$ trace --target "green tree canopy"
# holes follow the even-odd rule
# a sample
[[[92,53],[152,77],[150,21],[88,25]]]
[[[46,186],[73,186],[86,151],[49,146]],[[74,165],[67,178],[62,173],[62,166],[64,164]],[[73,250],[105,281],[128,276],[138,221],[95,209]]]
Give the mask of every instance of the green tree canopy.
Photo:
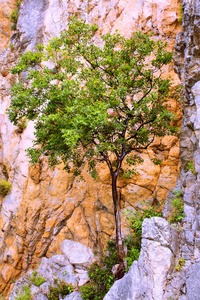
[[[112,189],[116,228],[116,237],[118,248],[118,255],[122,258],[123,254],[119,210],[120,206],[116,186],[116,182],[125,156],[129,164],[134,164],[138,159],[138,155],[132,156],[128,155],[134,150],[146,149],[153,141],[156,136],[162,136],[176,133],[176,128],[172,126],[173,114],[167,110],[165,103],[171,93],[171,81],[162,77],[163,67],[171,62],[173,55],[166,50],[166,44],[161,41],[155,42],[150,35],[139,32],[133,33],[132,38],[126,38],[116,32],[115,34],[108,34],[101,37],[101,46],[94,42],[94,35],[98,28],[97,26],[85,24],[83,20],[72,19],[67,30],[61,33],[60,37],[53,38],[46,47],[39,45],[34,52],[28,51],[22,55],[17,65],[10,71],[14,74],[18,74],[18,79],[11,90],[11,103],[8,111],[10,120],[16,125],[24,116],[29,120],[35,120],[35,138],[34,145],[27,150],[32,162],[37,162],[41,154],[48,156],[51,165],[56,165],[62,160],[69,171],[71,166],[75,175],[80,174],[80,168],[83,163],[88,162],[91,174],[96,177],[95,165],[97,161],[103,161],[107,163],[112,179]],[[21,79],[24,71],[28,73],[26,80]],[[53,63],[51,68],[49,62]]]

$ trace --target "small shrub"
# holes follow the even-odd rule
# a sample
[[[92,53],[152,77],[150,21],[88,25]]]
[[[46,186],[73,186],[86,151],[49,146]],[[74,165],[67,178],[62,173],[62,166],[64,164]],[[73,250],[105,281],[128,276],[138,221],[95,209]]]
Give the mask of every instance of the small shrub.
[[[157,216],[157,217],[161,217],[162,216],[162,212],[160,211],[161,207],[161,204],[159,204],[154,206],[152,205],[147,208],[144,208],[142,211],[138,211],[134,212],[131,210],[127,210],[125,214],[127,215],[127,220],[129,224],[130,233],[127,237],[125,243],[127,246],[127,259],[126,257],[127,263],[127,270],[129,269],[132,264],[133,261],[138,259],[139,257],[141,247],[142,229],[142,224],[145,218],[149,218]]]
[[[23,291],[19,293],[18,294],[16,298],[15,296],[15,300],[32,300],[32,296],[30,290],[30,285],[26,285],[23,287]]]
[[[195,175],[196,172],[195,169],[194,165],[192,161],[189,161],[187,165],[188,170],[190,171]]]
[[[183,13],[182,4],[180,4],[179,9],[179,13],[178,22],[182,23],[183,17]]]
[[[162,162],[162,160],[156,158],[152,158],[154,159],[151,159],[154,164],[156,165],[160,165]]]
[[[17,133],[20,133],[21,134],[27,126],[27,118],[23,117],[25,118],[21,118],[18,122],[17,127]]]
[[[12,184],[10,182],[3,180],[1,180],[0,183],[0,196],[3,197],[4,197],[11,192]]]
[[[39,286],[43,284],[46,280],[46,279],[42,277],[43,276],[39,274],[38,276],[37,271],[38,270],[34,270],[32,273],[32,277],[27,278],[36,286]]]
[[[15,9],[11,12],[10,19],[9,19],[13,24],[11,26],[11,30],[16,30],[16,26],[18,19],[19,8],[21,3],[22,2],[18,1],[16,3],[17,6],[16,9]]]
[[[9,45],[12,52],[14,50],[14,46],[11,42],[10,45]]]
[[[16,24],[18,19],[18,9],[16,9],[12,11],[10,17],[10,21],[14,24]]]
[[[177,271],[181,271],[182,268],[185,264],[185,259],[181,258],[180,257],[178,263],[175,267],[176,272]]]
[[[186,262],[185,259],[181,258],[180,257],[179,262],[180,266],[184,266]]]
[[[169,218],[169,222],[172,223],[176,223],[181,222],[184,217],[185,217],[184,210],[184,203],[182,197],[183,194],[181,190],[176,190],[173,192],[176,196],[175,198],[171,200],[171,203],[173,210]]]
[[[51,300],[57,300],[61,299],[59,297],[60,294],[63,298],[64,297],[69,294],[73,292],[73,286],[68,284],[63,280],[58,279],[54,279],[54,286],[49,286],[49,290],[48,299]]]
[[[88,274],[90,279],[90,282],[82,287],[81,288],[81,296],[83,300],[99,300],[103,299],[104,295],[109,291],[114,282],[114,276],[112,272],[112,267],[117,264],[118,264],[118,260],[116,244],[114,241],[108,241],[107,243],[106,252],[100,252],[99,254],[100,258],[98,262],[94,262],[90,267],[88,270]]]
[[[172,192],[174,193],[176,197],[180,197],[183,196],[183,191],[181,189],[177,189]]]
[[[94,285],[90,283],[88,283],[81,287],[81,296],[83,300],[89,300],[96,299],[95,296],[95,285]]]

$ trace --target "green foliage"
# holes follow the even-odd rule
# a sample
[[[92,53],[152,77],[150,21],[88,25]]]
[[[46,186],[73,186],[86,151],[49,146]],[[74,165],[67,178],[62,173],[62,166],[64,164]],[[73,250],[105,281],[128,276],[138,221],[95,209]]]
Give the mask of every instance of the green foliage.
[[[187,169],[193,173],[194,176],[196,172],[195,170],[195,167],[192,161],[189,161],[187,165]]]
[[[18,17],[18,9],[16,9],[12,11],[10,17],[10,21],[15,24],[17,23]]]
[[[126,261],[127,259],[127,264],[128,270],[132,263],[133,261],[138,259],[139,257],[141,246],[142,228],[142,224],[145,218],[149,218],[157,216],[157,217],[161,217],[163,215],[160,211],[161,205],[159,204],[154,206],[152,205],[146,208],[143,208],[142,211],[137,211],[133,212],[132,210],[127,210],[125,214],[126,214],[129,225],[130,233],[125,242],[127,246],[127,256]]]
[[[38,276],[37,271],[38,270],[34,270],[32,273],[32,276],[28,278],[35,286],[39,286],[43,284],[46,280],[46,279],[42,277],[43,276],[39,274]]]
[[[9,182],[4,180],[1,180],[0,183],[0,196],[3,197],[4,197],[11,192],[12,186],[13,185]]]
[[[30,290],[30,285],[24,285],[23,290],[22,292],[18,293],[17,297],[15,297],[15,300],[32,300],[32,296]]]
[[[186,259],[180,258],[179,260],[179,264],[182,266],[184,266],[186,261],[184,260]]]
[[[90,283],[87,284],[82,287],[81,288],[81,297],[85,300],[99,300],[103,299],[104,295],[109,291],[114,282],[114,277],[112,272],[112,268],[116,263],[117,265],[118,261],[116,245],[113,241],[108,241],[106,251],[106,253],[100,253],[100,261],[98,262],[93,263],[90,267],[88,271],[88,274],[90,279]]]
[[[181,258],[180,258],[178,263],[175,267],[176,272],[177,271],[181,271],[182,268],[185,264],[185,259]]]
[[[179,13],[178,22],[182,23],[183,17],[183,13],[182,4],[180,4],[179,9]]]
[[[18,63],[10,72],[19,75],[24,71],[28,71],[27,83],[19,77],[11,92],[11,104],[8,112],[9,118],[16,126],[24,116],[29,120],[35,120],[35,138],[34,147],[28,149],[28,153],[33,163],[39,160],[39,156],[42,154],[48,157],[51,166],[63,161],[67,170],[79,176],[81,166],[87,161],[90,166],[89,170],[93,178],[97,177],[95,166],[97,161],[106,161],[111,171],[119,168],[124,157],[130,155],[131,151],[146,149],[151,143],[155,136],[162,136],[168,134],[176,134],[177,130],[172,125],[175,116],[165,108],[164,104],[169,97],[175,97],[175,92],[172,96],[171,83],[169,79],[165,79],[158,75],[162,72],[161,68],[171,62],[173,54],[166,51],[166,43],[152,40],[151,35],[135,32],[129,40],[117,33],[102,36],[103,45],[102,49],[93,43],[93,37],[98,27],[94,25],[88,25],[82,20],[72,19],[69,23],[69,29],[63,32],[60,37],[52,39],[46,47],[39,44],[35,52],[28,51],[22,55]],[[131,167],[123,173],[125,177],[130,178],[133,172]],[[54,64],[55,68],[49,68],[46,63],[48,61]],[[154,57],[148,65],[147,62],[150,56]],[[109,159],[112,152],[114,159]],[[73,166],[68,162],[73,162]]]
[[[26,117],[22,117],[18,122],[17,127],[17,132],[21,134],[27,126],[27,118]]]
[[[59,297],[60,294],[63,298],[64,297],[69,294],[73,292],[73,286],[69,284],[68,284],[63,280],[58,279],[54,279],[54,286],[49,286],[49,292],[48,296],[47,296],[49,300],[57,300],[61,299]]]
[[[180,189],[176,189],[172,192],[174,193],[176,197],[182,197],[183,195],[183,191]]]
[[[171,200],[171,204],[173,209],[169,218],[169,222],[172,223],[176,223],[181,222],[184,217],[185,217],[184,210],[184,203],[182,198],[183,194],[183,192],[179,189],[175,190],[173,192],[176,196],[175,198]]]
[[[22,2],[18,1],[16,3],[17,6],[16,9],[15,9],[11,12],[10,19],[9,19],[13,24],[11,26],[11,30],[16,30],[16,26],[18,18],[18,16],[19,8],[21,3]]]
[[[162,162],[162,160],[156,158],[152,158],[154,159],[151,159],[154,164],[156,165],[160,165]]]
[[[95,285],[94,285],[90,283],[88,283],[81,287],[81,296],[83,300],[91,300],[95,299],[94,300],[98,298],[95,298]],[[101,297],[100,299],[102,299]]]
[[[12,52],[14,50],[14,46],[11,42],[10,45],[9,45]]]

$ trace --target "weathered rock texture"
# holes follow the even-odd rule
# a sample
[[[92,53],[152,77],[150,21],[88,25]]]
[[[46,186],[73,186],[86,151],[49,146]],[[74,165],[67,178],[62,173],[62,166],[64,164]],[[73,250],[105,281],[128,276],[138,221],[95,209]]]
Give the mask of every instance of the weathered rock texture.
[[[156,217],[149,219],[145,219],[143,223],[142,234],[142,246],[139,260],[134,262],[129,271],[121,280],[116,281],[110,290],[104,298],[104,300],[120,300],[124,299],[129,300],[137,300],[146,299],[150,300],[163,299],[166,280],[168,274],[174,269],[175,259],[178,248],[178,234],[166,220],[158,217]]]
[[[174,47],[176,34],[180,31],[179,14],[179,0],[118,0],[100,1],[24,0],[20,6],[17,30],[10,33],[10,29],[0,36],[1,49],[0,60],[0,100],[1,104],[0,117],[1,130],[0,141],[1,145],[0,154],[0,178],[9,180],[13,186],[11,194],[1,200],[0,225],[0,290],[8,287],[12,279],[31,268],[36,266],[43,256],[49,257],[60,253],[60,246],[63,240],[68,239],[78,241],[93,248],[105,246],[105,241],[115,234],[113,210],[111,196],[110,176],[105,165],[98,165],[99,181],[95,182],[84,169],[82,173],[86,182],[81,182],[62,170],[63,166],[59,166],[53,170],[48,168],[45,160],[33,167],[28,164],[25,149],[31,145],[34,137],[33,130],[33,123],[29,123],[23,133],[10,123],[6,114],[6,108],[10,105],[9,89],[14,79],[8,69],[15,64],[20,53],[28,49],[33,50],[35,45],[39,42],[47,42],[49,38],[59,34],[61,30],[66,29],[70,15],[76,15],[88,21],[99,25],[98,35],[108,32],[113,32],[117,29],[126,36],[131,36],[131,32],[138,29],[144,32],[155,31],[155,39],[163,39],[169,42],[168,47],[171,51]],[[160,201],[165,199],[170,189],[175,185],[179,167],[178,163],[179,155],[179,140],[175,137],[165,137],[155,141],[151,148],[143,153],[144,163],[137,167],[139,174],[128,181],[118,181],[119,192],[121,196],[122,209],[127,208],[137,208],[141,200],[146,199],[152,203],[153,199]],[[15,3],[5,0],[0,2],[0,24],[5,24],[9,28],[9,14]],[[165,69],[174,79],[176,85],[179,81],[173,70],[172,65]],[[170,102],[171,109],[180,116],[180,110],[176,102]],[[157,158],[163,161],[161,165],[156,165],[152,162],[151,158]],[[8,43],[12,43],[14,49],[7,47]]]
[[[93,261],[94,256],[90,248],[82,245],[78,242],[68,241],[70,240],[64,240],[61,246],[62,255],[60,254],[52,256],[50,259],[43,257],[40,265],[38,269],[33,271],[31,270],[23,277],[18,280],[15,285],[10,295],[9,300],[14,300],[20,295],[24,295],[24,287],[28,287],[33,300],[49,300],[48,296],[50,292],[49,287],[56,287],[56,280],[59,284],[63,281],[68,284],[73,285],[74,288],[76,288],[83,285],[89,280],[86,268],[90,265]],[[82,299],[79,292],[72,292],[74,293],[64,298],[65,299],[78,300]],[[40,277],[44,281],[39,285],[37,284],[36,279]]]
[[[199,272],[200,244],[200,201],[200,137],[199,133],[200,125],[200,71],[199,67],[200,57],[200,0],[195,0],[188,1],[183,0],[183,31],[178,34],[175,49],[175,70],[179,75],[184,87],[184,98],[182,102],[183,111],[182,130],[180,141],[180,149],[181,169],[177,183],[177,187],[181,188],[184,193],[184,206],[185,216],[181,235],[180,252],[179,257],[186,259],[186,266],[179,276],[182,276],[182,282],[177,281],[177,276],[172,276],[171,280],[166,290],[166,294],[170,292],[182,299],[187,299],[180,295],[186,294],[188,299],[198,299],[200,292],[200,277],[195,275]],[[168,211],[170,194],[165,206],[165,215]],[[193,164],[195,171],[189,170],[188,163]]]

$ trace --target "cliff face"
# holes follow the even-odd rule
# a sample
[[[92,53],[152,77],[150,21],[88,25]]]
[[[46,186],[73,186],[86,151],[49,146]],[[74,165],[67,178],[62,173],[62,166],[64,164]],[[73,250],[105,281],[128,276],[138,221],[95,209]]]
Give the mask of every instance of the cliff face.
[[[85,168],[82,172],[86,182],[80,182],[62,170],[63,166],[59,166],[54,169],[49,169],[45,160],[42,160],[40,165],[30,166],[24,150],[31,145],[34,138],[33,130],[33,123],[30,122],[22,134],[8,120],[6,112],[10,99],[9,90],[14,79],[8,69],[13,66],[21,53],[27,49],[32,50],[38,42],[46,43],[50,38],[57,35],[66,28],[70,16],[75,15],[88,21],[99,25],[98,35],[109,32],[113,32],[117,29],[125,36],[130,36],[132,31],[139,30],[145,32],[154,31],[156,39],[163,39],[168,41],[168,47],[171,51],[174,47],[176,35],[180,30],[178,0],[145,0],[86,1],[38,0],[24,0],[20,5],[17,30],[10,33],[10,26],[9,15],[16,5],[15,1],[0,1],[1,8],[0,23],[0,100],[1,104],[0,113],[1,134],[0,139],[1,144],[0,155],[0,179],[6,179],[12,182],[13,187],[11,193],[6,197],[1,199],[0,226],[0,286],[3,290],[14,278],[31,267],[38,264],[42,256],[49,257],[59,252],[61,242],[65,239],[73,239],[93,248],[104,246],[106,241],[115,234],[110,179],[106,165],[97,166],[100,180],[96,182],[87,173]],[[159,201],[164,200],[171,188],[175,186],[179,168],[178,162],[179,156],[179,140],[175,137],[166,137],[156,140],[150,149],[143,153],[144,163],[138,166],[138,175],[129,180],[122,180],[118,182],[118,186],[122,202],[122,208],[137,208],[140,202],[146,199],[151,202],[155,199]],[[166,70],[174,79],[175,84],[179,83],[178,77],[173,70],[173,65]],[[180,116],[180,109],[176,102],[170,102],[171,109]],[[152,161],[154,157],[162,160],[162,165],[155,165]],[[187,147],[192,144],[185,139],[185,143]],[[188,141],[192,141],[186,132]],[[8,46],[9,42],[13,46]]]

